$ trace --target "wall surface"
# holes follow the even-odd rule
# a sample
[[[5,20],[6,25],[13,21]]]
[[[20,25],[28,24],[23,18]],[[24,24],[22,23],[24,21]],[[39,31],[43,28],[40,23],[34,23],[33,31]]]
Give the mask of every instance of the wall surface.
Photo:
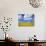
[[[46,7],[45,9],[46,6],[44,6],[39,8],[35,8],[31,7],[28,0],[0,0],[0,19],[1,21],[4,16],[8,17],[12,17],[13,18],[12,22],[12,26],[10,27],[10,31],[7,32],[11,38],[12,36],[13,39],[20,40],[28,40],[29,38],[30,37],[31,37],[35,34],[37,37],[37,39],[42,40],[46,40],[45,37],[45,33],[46,35],[45,30],[45,19],[46,11]],[[35,15],[35,26],[31,27],[19,27],[18,24],[18,13],[30,13],[28,14],[32,13],[30,14],[34,13]],[[3,31],[2,32],[0,28],[0,39],[4,39],[4,35],[3,37],[4,34]],[[3,34],[2,35],[2,33],[3,33]]]

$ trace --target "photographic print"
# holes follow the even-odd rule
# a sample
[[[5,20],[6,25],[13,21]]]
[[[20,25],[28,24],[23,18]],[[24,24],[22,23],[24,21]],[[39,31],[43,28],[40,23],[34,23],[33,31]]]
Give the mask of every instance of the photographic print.
[[[18,26],[34,26],[34,14],[18,14]]]

